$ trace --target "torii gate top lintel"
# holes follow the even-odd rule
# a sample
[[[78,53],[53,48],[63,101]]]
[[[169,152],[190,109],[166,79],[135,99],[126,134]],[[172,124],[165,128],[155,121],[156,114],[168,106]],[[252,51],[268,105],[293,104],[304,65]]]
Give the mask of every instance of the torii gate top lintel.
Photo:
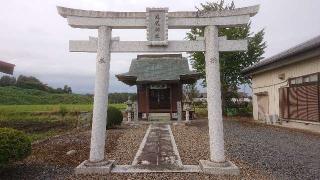
[[[78,28],[98,29],[102,26],[106,26],[112,29],[147,29],[147,37],[148,41],[119,41],[119,39],[112,39],[110,49],[112,53],[119,52],[166,52],[190,52],[205,51],[205,40],[200,38],[194,41],[168,41],[168,29],[173,28],[185,29],[195,27],[204,27],[208,26],[227,27],[240,26],[248,23],[249,19],[257,13],[259,9],[259,5],[229,10],[204,12],[198,11],[190,11],[168,12],[168,8],[146,8],[146,12],[123,12],[101,11],[84,10],[61,7],[57,7],[59,13],[62,17],[67,18],[68,23],[71,27]],[[228,40],[224,37],[219,38],[219,51],[245,51],[247,48],[247,40]],[[70,41],[69,50],[72,52],[96,52],[97,48],[97,43],[96,39],[90,38],[89,41]],[[154,25],[156,16],[160,14],[158,27]],[[157,10],[157,13],[153,14],[151,13]],[[156,32],[156,28],[158,28],[158,32]]]
[[[149,12],[123,12],[103,11],[83,10],[63,7],[57,6],[58,13],[63,17],[68,19],[69,25],[73,27],[80,28],[96,29],[103,25],[111,27],[113,29],[144,29],[147,27],[146,18]],[[168,22],[168,29],[186,29],[194,27],[198,27],[211,25],[222,26],[229,26],[227,27],[243,25],[247,23],[252,16],[256,15],[259,10],[259,5],[234,9],[233,10],[211,11],[207,12],[197,11],[187,11],[167,12]]]
[[[60,6],[57,6],[58,11],[61,16],[65,18],[69,16],[87,17],[98,18],[115,18],[113,17],[122,18],[145,18],[146,16],[146,12],[124,12],[108,11],[104,11],[84,10],[80,9],[68,8]],[[214,17],[221,16],[219,17],[228,16],[234,16],[245,15],[249,14],[251,18],[254,14],[255,16],[259,10],[259,5],[254,5],[256,6],[251,6],[242,8],[238,8],[231,10],[213,11],[202,13],[199,11],[183,11],[169,12],[168,15],[170,17],[182,18],[183,17]]]

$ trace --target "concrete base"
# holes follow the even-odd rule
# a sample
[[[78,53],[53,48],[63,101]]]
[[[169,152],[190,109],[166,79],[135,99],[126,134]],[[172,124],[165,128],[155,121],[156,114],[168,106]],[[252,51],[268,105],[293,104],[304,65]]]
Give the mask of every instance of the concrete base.
[[[75,174],[99,174],[101,175],[110,173],[115,164],[115,161],[113,160],[105,161],[94,163],[90,162],[87,160],[86,160],[80,164],[80,165],[75,168]]]
[[[224,175],[240,175],[240,171],[239,169],[236,165],[229,161],[227,161],[224,163],[217,163],[206,160],[200,160],[200,161],[199,165],[203,173],[207,174]]]
[[[129,165],[117,165],[112,169],[112,173],[200,173],[201,171],[200,167],[197,165],[183,165],[182,167],[178,168],[171,169],[163,168],[148,168],[147,165],[145,169],[143,166]]]
[[[320,123],[318,122],[298,121],[300,120],[283,120],[282,119],[281,124],[273,124],[277,126],[290,128],[303,130],[316,133],[320,133]]]

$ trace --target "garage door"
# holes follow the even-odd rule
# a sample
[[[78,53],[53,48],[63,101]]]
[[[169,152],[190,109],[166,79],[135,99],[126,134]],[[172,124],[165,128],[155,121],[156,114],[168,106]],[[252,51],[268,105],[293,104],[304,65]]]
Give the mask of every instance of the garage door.
[[[261,120],[265,121],[266,119],[266,117],[269,113],[269,96],[264,94],[262,95],[257,95],[258,111],[258,119]]]

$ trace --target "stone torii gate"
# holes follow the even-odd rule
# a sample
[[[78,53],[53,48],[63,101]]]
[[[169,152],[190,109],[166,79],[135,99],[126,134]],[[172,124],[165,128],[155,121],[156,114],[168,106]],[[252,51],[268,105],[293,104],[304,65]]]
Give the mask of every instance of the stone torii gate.
[[[204,173],[215,173],[220,174],[229,173],[238,174],[239,170],[235,165],[225,159],[223,124],[221,102],[220,76],[219,61],[219,52],[228,51],[243,51],[247,50],[247,40],[227,40],[226,37],[218,37],[218,28],[239,26],[247,24],[250,18],[258,12],[259,5],[231,10],[205,12],[190,11],[178,12],[168,12],[168,8],[147,8],[147,12],[116,12],[83,10],[61,7],[57,7],[59,13],[62,17],[67,18],[68,23],[71,27],[89,29],[98,29],[98,38],[91,37],[87,40],[70,41],[68,49],[72,52],[88,52],[97,53],[94,101],[90,153],[89,159],[77,167],[79,173],[109,173],[113,165],[114,161],[108,160],[104,153],[105,149],[106,122],[108,101],[109,73],[110,65],[110,53],[139,52],[157,53],[180,52],[195,52],[200,51],[205,52],[208,112],[210,155],[210,160],[200,160],[200,166]],[[193,41],[168,41],[168,29],[189,29],[197,27],[205,27],[204,37]],[[147,41],[122,41],[118,38],[112,38],[112,29],[147,29]]]

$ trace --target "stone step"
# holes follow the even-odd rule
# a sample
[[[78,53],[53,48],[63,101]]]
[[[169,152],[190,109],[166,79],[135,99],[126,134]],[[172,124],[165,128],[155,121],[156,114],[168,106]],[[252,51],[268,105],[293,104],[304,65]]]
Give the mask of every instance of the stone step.
[[[149,118],[147,119],[151,121],[158,120],[164,121],[166,120],[170,120],[170,113],[149,113]]]

